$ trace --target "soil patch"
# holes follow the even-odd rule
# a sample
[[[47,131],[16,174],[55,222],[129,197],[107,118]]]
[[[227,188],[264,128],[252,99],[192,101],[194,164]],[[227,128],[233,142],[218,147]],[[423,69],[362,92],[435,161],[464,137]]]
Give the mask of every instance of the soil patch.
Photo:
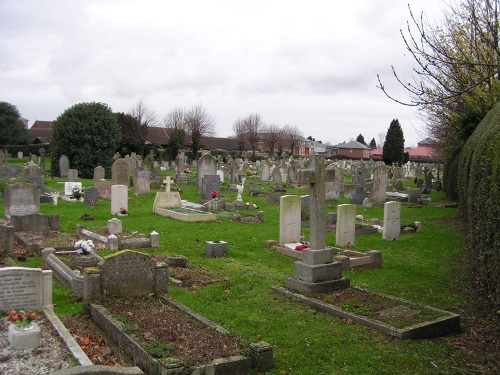
[[[219,334],[179,311],[155,298],[151,297],[142,299],[120,298],[110,298],[104,299],[99,302],[111,312],[116,318],[124,323],[127,332],[139,337],[143,343],[143,347],[152,357],[167,357],[174,356],[190,364],[197,364],[209,361],[214,359],[227,357],[238,354],[243,348],[242,344],[235,338]]]
[[[347,312],[383,322],[394,327],[402,329],[417,324],[432,321],[444,315],[436,311],[428,309],[423,306],[416,305],[361,289],[351,287],[326,294],[309,294],[308,297],[314,298],[335,306]]]

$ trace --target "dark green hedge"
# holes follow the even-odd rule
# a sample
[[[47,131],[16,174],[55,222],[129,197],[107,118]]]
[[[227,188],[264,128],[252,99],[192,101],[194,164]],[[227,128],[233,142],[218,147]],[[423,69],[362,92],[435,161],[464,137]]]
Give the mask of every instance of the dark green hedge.
[[[477,127],[463,148],[459,158],[458,175],[459,199],[461,209],[465,217],[467,239],[477,261],[479,274],[485,286],[487,294],[496,309],[500,309],[500,166],[500,103],[497,103]]]

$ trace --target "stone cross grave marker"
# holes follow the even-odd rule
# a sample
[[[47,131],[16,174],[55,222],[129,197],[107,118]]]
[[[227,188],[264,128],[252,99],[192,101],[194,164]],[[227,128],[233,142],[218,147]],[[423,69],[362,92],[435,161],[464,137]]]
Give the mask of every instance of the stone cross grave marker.
[[[392,201],[384,204],[384,211],[383,234],[383,239],[391,241],[399,239],[400,231],[400,212],[401,206],[400,202]]]
[[[18,267],[6,267],[0,269],[0,311],[7,311],[11,308],[37,309],[50,308],[52,305],[52,271],[34,268]]]
[[[280,246],[284,247],[288,244],[296,244],[300,242],[301,220],[301,197],[297,195],[284,195],[280,197],[280,229],[279,242]]]
[[[167,176],[165,180],[163,180],[163,182],[165,185],[165,190],[166,192],[170,192],[171,190],[171,183],[173,182],[170,176]]]
[[[308,184],[310,188],[310,245],[313,250],[325,248],[325,216],[324,212],[325,208],[325,182],[334,180],[334,170],[325,170],[325,158],[321,155],[313,155],[311,158],[311,169],[299,169],[299,180],[301,184]]]
[[[111,185],[111,215],[115,215],[119,213],[122,208],[128,211],[128,186],[124,185]]]
[[[349,246],[354,246],[355,242],[355,227],[356,205],[352,204],[343,204],[337,206],[337,212],[336,235],[336,246],[344,247]]]
[[[34,185],[26,183],[17,183],[9,186],[5,189],[4,196],[4,218],[9,219],[13,216],[25,216],[39,213],[40,201],[40,191]]]

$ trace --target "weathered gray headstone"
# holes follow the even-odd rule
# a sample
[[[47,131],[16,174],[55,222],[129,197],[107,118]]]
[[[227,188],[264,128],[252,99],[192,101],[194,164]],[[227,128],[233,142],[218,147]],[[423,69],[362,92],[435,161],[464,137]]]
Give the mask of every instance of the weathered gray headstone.
[[[4,196],[4,217],[9,219],[13,216],[25,216],[39,213],[40,199],[40,192],[34,185],[25,183],[17,183],[9,186],[5,189]]]
[[[416,203],[417,202],[421,199],[422,195],[422,189],[418,188],[408,188],[407,190],[408,198],[408,202],[412,203]]]
[[[325,168],[328,170],[333,170],[334,177],[332,181],[325,182],[325,200],[338,200],[343,186],[343,177],[342,170],[338,166],[332,163]]]
[[[114,184],[111,182],[106,181],[102,181],[100,182],[94,183],[94,187],[99,190],[99,195],[103,197],[108,196],[110,196],[111,192],[111,186]]]
[[[388,175],[388,169],[386,165],[381,164],[374,167],[373,171],[374,175],[373,180],[372,195],[372,199],[374,203],[379,204],[384,204],[386,199],[386,195]]]
[[[207,153],[201,156],[198,162],[197,173],[197,192],[202,195],[203,186],[202,188],[203,178],[207,175],[216,175],[217,169],[217,163],[216,159],[212,155]]]
[[[135,195],[144,194],[149,194],[150,192],[150,179],[144,176],[135,176],[133,181],[134,193]]]
[[[69,159],[66,155],[61,155],[59,158],[59,167],[60,177],[67,177],[68,175],[68,169],[70,168],[70,164]]]
[[[91,206],[96,206],[98,202],[99,198],[99,191],[97,188],[93,187],[88,187],[83,190],[84,194],[84,205]]]
[[[107,230],[108,234],[113,235],[119,234],[122,233],[122,221],[116,218],[114,218],[107,221]]]
[[[112,180],[113,184],[118,185],[124,185],[128,187],[130,183],[131,168],[129,163],[124,159],[118,159],[113,163],[112,168]]]
[[[98,166],[94,168],[93,178],[94,180],[99,181],[105,179],[105,170],[102,166]]]
[[[269,181],[270,177],[270,168],[268,164],[266,163],[264,163],[262,167],[262,169],[261,173],[260,178],[262,181]]]

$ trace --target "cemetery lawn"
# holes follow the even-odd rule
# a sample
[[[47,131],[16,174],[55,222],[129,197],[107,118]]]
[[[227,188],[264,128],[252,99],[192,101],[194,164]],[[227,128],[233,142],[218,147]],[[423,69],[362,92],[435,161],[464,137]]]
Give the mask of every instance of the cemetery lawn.
[[[496,373],[499,368],[499,326],[485,304],[480,289],[474,282],[473,254],[469,254],[461,235],[457,208],[444,208],[443,192],[432,192],[432,204],[412,205],[402,204],[401,223],[422,222],[422,233],[402,234],[398,241],[383,241],[380,233],[356,237],[355,251],[381,250],[383,259],[381,269],[343,271],[354,285],[456,313],[461,315],[462,332],[443,337],[423,340],[397,340],[380,332],[316,310],[272,292],[271,287],[277,285],[283,286],[286,278],[292,276],[294,260],[264,247],[264,241],[279,239],[279,206],[267,202],[263,197],[251,197],[245,190],[243,200],[257,205],[259,210],[243,211],[255,214],[260,210],[265,212],[264,223],[242,223],[220,218],[212,222],[183,222],[153,214],[152,207],[155,193],[134,196],[132,187],[129,192],[129,215],[121,218],[124,230],[137,231],[146,235],[152,231],[160,233],[159,248],[139,250],[156,256],[171,255],[186,255],[191,270],[205,270],[191,273],[200,276],[195,285],[169,286],[170,296],[228,330],[247,347],[249,343],[264,340],[274,347],[274,368],[267,374],[331,374],[336,373],[359,374],[445,374]],[[110,202],[102,199],[96,207],[86,207],[80,202],[60,201],[58,205],[41,204],[41,213],[58,214],[62,232],[73,234],[77,223],[89,228],[105,228],[110,217]],[[83,305],[54,280],[54,304],[57,315],[83,319]],[[221,240],[228,242],[228,254],[222,258],[206,258],[205,241]],[[383,217],[383,208],[375,207],[364,210],[359,204],[356,211],[366,219]],[[182,186],[181,198],[198,203],[199,197],[194,186]],[[339,202],[327,201],[326,213],[335,211],[336,205],[349,202],[342,197]],[[36,256],[16,265],[40,266],[40,259]],[[46,186],[61,189],[61,179],[46,179]],[[237,194],[222,190],[221,199],[232,202]],[[307,189],[287,188],[287,194],[307,194]],[[332,247],[335,242],[335,234],[327,231],[326,244]],[[80,217],[85,213],[92,215],[94,221],[83,221]],[[81,179],[85,187],[91,185],[93,181]],[[309,228],[303,227],[303,234],[309,239]],[[112,252],[99,250],[101,257]],[[211,282],[200,282],[206,278]]]

